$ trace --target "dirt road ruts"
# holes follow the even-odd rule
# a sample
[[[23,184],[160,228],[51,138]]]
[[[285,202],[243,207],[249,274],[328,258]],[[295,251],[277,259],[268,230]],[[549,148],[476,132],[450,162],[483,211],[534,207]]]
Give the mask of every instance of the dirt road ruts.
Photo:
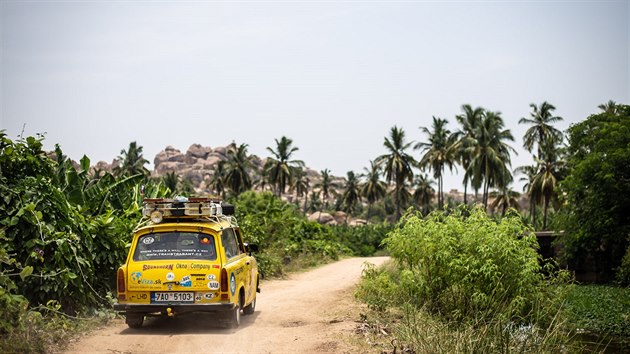
[[[265,281],[262,285],[262,293],[258,294],[256,312],[251,316],[242,316],[242,324],[236,329],[225,329],[209,314],[194,314],[171,318],[148,318],[141,329],[129,329],[122,320],[117,320],[111,325],[80,339],[69,346],[66,353],[281,353],[334,353],[353,352],[353,348],[348,344],[347,337],[351,336],[358,315],[357,311],[359,307],[352,298],[352,292],[360,277],[364,261],[381,265],[388,257],[350,258],[305,272],[290,275],[287,279]]]

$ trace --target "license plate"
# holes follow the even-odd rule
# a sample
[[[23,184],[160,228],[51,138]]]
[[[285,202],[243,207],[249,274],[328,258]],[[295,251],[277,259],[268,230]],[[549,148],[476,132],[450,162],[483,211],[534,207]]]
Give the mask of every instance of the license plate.
[[[154,303],[177,302],[180,303],[190,303],[194,302],[194,292],[151,292],[151,302]]]

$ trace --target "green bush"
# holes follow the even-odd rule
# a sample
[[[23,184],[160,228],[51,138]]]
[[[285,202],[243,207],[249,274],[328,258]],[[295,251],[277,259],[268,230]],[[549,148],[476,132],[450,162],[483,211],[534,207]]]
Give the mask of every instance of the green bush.
[[[544,281],[537,251],[537,242],[531,229],[524,225],[517,215],[509,215],[497,222],[489,218],[481,208],[471,210],[469,217],[465,217],[460,209],[449,213],[433,212],[425,220],[414,214],[407,214],[400,222],[400,227],[394,229],[384,241],[391,255],[399,262],[401,274],[400,285],[402,292],[410,295],[407,300],[419,307],[425,306],[431,313],[439,313],[452,320],[489,318],[501,315],[511,318],[519,316],[528,316],[534,305],[543,294]]]
[[[362,281],[359,283],[355,292],[355,296],[367,304],[370,309],[382,312],[397,302],[395,299],[399,288],[395,279],[397,274],[389,264],[381,268],[377,268],[372,264],[366,262],[362,275]]]
[[[377,224],[362,225],[351,227],[345,225],[335,226],[331,228],[335,238],[352,251],[352,255],[356,256],[365,257],[372,256],[376,253],[383,250],[382,241],[393,228],[392,224],[384,223]]]
[[[261,274],[265,276],[276,276],[284,273],[286,265],[293,264],[308,266],[318,264],[337,259],[344,254],[350,254],[350,250],[341,243],[330,227],[321,225],[312,221],[308,221],[295,205],[283,201],[269,192],[256,193],[252,191],[241,193],[234,202],[236,207],[236,214],[240,225],[244,231],[244,237],[246,242],[257,244],[260,252],[256,256]]]
[[[616,270],[616,280],[618,285],[628,287],[630,286],[630,245],[626,250],[626,252],[622,260],[621,264]]]
[[[565,272],[545,277],[537,251],[537,243],[531,229],[524,224],[518,215],[508,214],[499,221],[493,220],[480,208],[432,212],[425,219],[416,214],[406,214],[384,241],[393,259],[392,263],[381,268],[367,267],[355,295],[376,311],[371,316],[377,317],[377,322],[389,328],[394,338],[387,341],[397,350],[413,352],[535,352],[580,351],[581,347],[572,343],[565,326],[565,316],[562,305],[570,286],[560,286],[567,281]]]

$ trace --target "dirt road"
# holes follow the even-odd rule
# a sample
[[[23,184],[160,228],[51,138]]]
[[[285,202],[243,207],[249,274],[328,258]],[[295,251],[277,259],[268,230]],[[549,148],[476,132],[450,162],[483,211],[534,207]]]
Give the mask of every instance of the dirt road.
[[[306,272],[292,275],[288,279],[267,281],[262,284],[262,293],[258,294],[256,311],[253,315],[243,316],[241,326],[236,329],[225,329],[215,323],[210,314],[196,314],[172,318],[151,318],[145,321],[143,328],[136,330],[130,329],[119,319],[112,325],[71,344],[66,353],[234,353],[333,353],[354,352],[346,339],[351,335],[359,306],[353,300],[352,293],[361,273],[363,262],[369,262],[380,266],[387,257],[347,259]]]

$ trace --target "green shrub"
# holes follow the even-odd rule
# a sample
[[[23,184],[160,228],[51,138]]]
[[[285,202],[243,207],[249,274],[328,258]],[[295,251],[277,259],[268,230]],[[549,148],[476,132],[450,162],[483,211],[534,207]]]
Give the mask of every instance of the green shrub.
[[[351,251],[352,255],[363,257],[373,256],[377,252],[383,250],[382,244],[382,240],[386,237],[388,232],[392,230],[393,226],[387,223],[380,223],[378,224],[374,224],[362,225],[351,227],[344,225],[331,227],[334,237],[338,240]]]
[[[626,252],[622,260],[621,264],[616,270],[616,280],[618,285],[627,287],[630,286],[630,245],[626,250]]]
[[[376,311],[384,311],[395,303],[395,297],[399,288],[394,279],[396,275],[391,266],[385,266],[378,268],[371,264],[366,262],[362,275],[362,280],[358,285],[355,293],[355,297],[359,298],[368,305],[368,307]]]
[[[565,316],[562,304],[571,286],[562,285],[568,280],[566,271],[545,277],[539,262],[536,239],[530,229],[526,227],[518,215],[510,214],[498,221],[490,219],[481,208],[432,212],[425,219],[416,214],[406,214],[384,241],[393,259],[391,264],[379,269],[367,267],[355,294],[376,312],[371,315],[378,318],[375,322],[389,328],[394,338],[386,341],[395,351],[432,353],[437,352],[537,352],[580,351],[581,347],[572,342],[565,325]]]
[[[289,263],[301,266],[310,266],[337,259],[342,255],[351,253],[351,251],[341,243],[331,227],[320,225],[316,222],[308,221],[295,205],[285,202],[268,192],[257,193],[252,191],[241,193],[235,201],[237,217],[244,232],[245,241],[259,245],[259,253],[255,255],[259,263],[259,268],[263,276],[274,276],[281,275]]]
[[[483,209],[475,208],[466,218],[460,210],[455,210],[450,213],[433,212],[425,219],[410,213],[401,220],[399,228],[395,228],[384,241],[391,255],[399,262],[401,269],[400,285],[404,293],[414,294],[407,300],[419,307],[425,306],[431,313],[439,313],[453,320],[487,317],[502,315],[512,318],[518,316],[528,316],[538,298],[543,295],[543,277],[539,263],[540,257],[536,251],[537,243],[531,229],[524,225],[517,215],[509,215],[497,222],[489,218]]]

